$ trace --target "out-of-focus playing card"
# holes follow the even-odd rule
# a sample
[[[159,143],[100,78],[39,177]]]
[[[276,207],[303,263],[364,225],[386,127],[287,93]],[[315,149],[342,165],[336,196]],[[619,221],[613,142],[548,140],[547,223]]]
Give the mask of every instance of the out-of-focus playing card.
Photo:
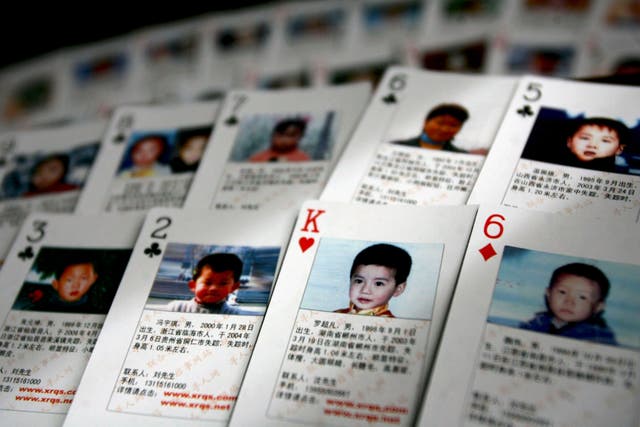
[[[469,199],[469,203],[490,203],[539,210],[567,213],[582,213],[607,219],[614,217],[627,223],[637,222],[640,211],[639,193],[640,189],[640,111],[637,104],[640,88],[565,81],[541,77],[526,76],[522,79],[508,109],[491,151]]]
[[[450,207],[365,206],[313,201],[303,204],[298,217],[265,319],[232,416],[231,425],[287,426],[304,424],[321,425],[410,425],[415,421],[419,400],[444,321],[476,208],[475,206]],[[428,227],[416,226],[427,223]]]
[[[218,109],[219,102],[207,102],[160,106],[121,107],[114,113],[104,137],[100,153],[77,207],[78,212],[87,213],[118,211],[147,210],[156,206],[181,207],[190,188],[193,177],[208,146]]]
[[[363,118],[360,122],[323,192],[322,200],[349,201],[372,204],[464,204],[493,140],[515,85],[515,80],[504,77],[491,77],[423,71],[404,67],[393,67],[388,69]]]
[[[218,123],[212,137],[215,143],[206,153],[185,204],[186,208],[225,210],[237,210],[292,209],[296,212],[304,200],[317,197],[340,154],[370,95],[369,85],[362,83],[325,88],[275,91],[233,91],[229,93],[221,110]]]
[[[500,425],[633,426],[640,421],[638,409],[638,367],[640,363],[640,338],[637,308],[640,303],[638,280],[640,276],[640,235],[637,229],[609,217],[601,221],[514,208],[481,206],[477,215],[438,352],[418,425]]]
[[[86,216],[59,214],[34,213],[27,217],[17,237],[0,274],[0,316],[2,323],[0,342],[0,415],[6,425],[32,425],[55,426],[61,425],[75,393],[127,264],[143,218],[140,214]]]
[[[2,133],[0,137],[0,236],[0,260],[4,257],[23,219],[32,211],[63,212],[68,213],[73,212],[86,179],[96,157],[106,124],[102,120],[101,121],[79,122],[61,127],[46,129]]]
[[[194,212],[158,208],[149,212],[102,333],[66,421],[67,426],[85,425],[88,416],[94,418],[96,425],[137,425],[149,423],[171,424],[175,426],[226,425],[259,330],[280,259],[295,213],[284,212],[266,226],[259,212]]]

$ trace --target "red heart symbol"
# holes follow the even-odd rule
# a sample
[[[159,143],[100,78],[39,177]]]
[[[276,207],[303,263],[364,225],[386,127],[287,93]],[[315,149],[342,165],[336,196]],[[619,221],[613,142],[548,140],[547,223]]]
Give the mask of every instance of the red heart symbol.
[[[304,252],[313,245],[315,241],[314,238],[310,238],[302,237],[299,240],[299,244],[302,251],[303,252]]]

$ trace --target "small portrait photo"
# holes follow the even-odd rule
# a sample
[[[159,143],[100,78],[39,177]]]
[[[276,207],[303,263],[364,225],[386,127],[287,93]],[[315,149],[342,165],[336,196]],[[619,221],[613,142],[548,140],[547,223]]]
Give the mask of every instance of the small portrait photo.
[[[422,52],[418,60],[421,67],[428,70],[441,71],[447,71],[475,73],[483,72],[486,65],[488,46],[487,40],[474,40],[474,41],[458,45],[450,46],[440,49],[428,49]]]
[[[420,21],[423,8],[423,2],[418,0],[402,0],[400,1],[394,1],[370,2],[363,5],[363,18],[365,30],[371,33],[375,33],[382,32],[391,28],[401,28],[410,31],[416,28]]]
[[[312,310],[359,315],[426,320],[431,319],[436,294],[443,249],[443,245],[438,243],[397,243],[321,238],[300,308]]]
[[[518,75],[529,73],[539,75],[561,77],[568,77],[571,73],[573,63],[576,56],[574,47],[570,46],[535,46],[514,44],[509,47],[506,56],[506,67],[509,73]]]
[[[590,170],[635,175],[640,175],[640,119],[630,126],[619,118],[613,117],[591,116],[585,113],[570,117],[566,110],[542,107],[539,112],[522,153],[521,158]]]
[[[272,74],[268,73],[258,75],[256,78],[255,86],[260,89],[276,89],[297,88],[310,87],[312,79],[311,76],[307,70],[302,69],[296,71]]]
[[[640,266],[557,254],[515,247],[506,246],[498,273],[488,317],[490,323],[568,338],[610,345],[640,349],[640,319],[637,314],[637,308],[640,303],[640,289],[638,285]]]
[[[6,120],[11,120],[26,116],[33,113],[44,110],[51,105],[55,92],[55,82],[52,75],[45,74],[32,77],[20,82],[11,88],[2,110],[2,117]]]
[[[260,21],[244,26],[224,27],[219,30],[215,36],[215,42],[219,51],[224,53],[243,52],[254,52],[259,50],[265,46],[271,33],[271,28],[268,21]]]
[[[488,18],[495,17],[499,14],[505,0],[445,0],[443,6],[442,6],[445,18],[452,21],[459,21],[467,19]]]
[[[169,130],[145,131],[138,131],[132,132],[122,159],[117,171],[117,176],[124,178],[141,178],[163,176],[168,175],[172,172],[169,163],[175,142],[176,129]]]
[[[23,153],[17,154],[10,158],[7,167],[8,172],[3,177],[0,186],[0,200],[22,197],[30,197],[62,193],[68,191],[81,189],[92,166],[99,148],[100,142],[93,142],[79,145],[70,149],[48,152],[37,151],[33,153]]]
[[[338,69],[331,71],[328,79],[330,84],[342,84],[360,82],[368,82],[372,84],[373,88],[376,88],[385,71],[389,66],[393,65],[393,61],[383,61],[381,62],[367,63],[361,65]]]
[[[11,309],[18,310],[94,314],[107,314],[123,275],[131,253],[131,249],[78,249],[51,247],[43,247],[38,253]]]
[[[288,115],[280,114],[260,114],[252,115],[241,118],[238,133],[229,159],[233,162],[249,162],[253,163],[272,162],[296,162],[329,160],[337,131],[337,114],[333,111],[318,113],[297,113]]]
[[[193,33],[189,33],[176,37],[154,40],[149,43],[145,49],[145,55],[149,64],[157,65],[177,63],[191,63],[195,62],[198,49],[198,44],[199,40],[197,34]]]
[[[340,7],[322,11],[315,11],[298,13],[291,16],[286,23],[286,34],[288,43],[292,45],[314,40],[329,41],[335,42],[341,38],[345,31],[345,27],[347,22],[345,9]]]
[[[172,173],[196,172],[209,140],[211,134],[213,130],[213,126],[203,126],[205,127],[183,128],[178,130],[176,134],[176,139],[175,146],[169,164]]]
[[[77,88],[81,89],[89,86],[98,85],[109,82],[118,81],[124,78],[129,69],[129,58],[126,52],[118,51],[113,52],[104,52],[85,58],[78,60],[73,67],[73,74],[74,82]]]
[[[260,247],[203,245],[176,243],[170,243],[166,248],[146,304],[145,309],[178,312],[247,315],[263,315],[268,302],[280,251],[280,247]]]
[[[470,117],[469,110],[463,105],[456,103],[440,103],[429,108],[414,133],[415,136],[390,141],[390,144],[431,150],[486,155],[489,149],[490,140],[488,139],[481,146],[477,145],[481,135],[478,129],[471,133],[465,130],[465,124]],[[466,147],[470,143],[476,143],[473,148]],[[457,136],[460,132],[462,137]]]

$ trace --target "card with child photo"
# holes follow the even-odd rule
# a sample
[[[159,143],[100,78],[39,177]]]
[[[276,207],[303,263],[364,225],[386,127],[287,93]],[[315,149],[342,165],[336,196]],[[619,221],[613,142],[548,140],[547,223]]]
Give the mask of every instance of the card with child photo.
[[[101,149],[94,169],[88,179],[86,189],[78,203],[78,212],[88,213],[109,212],[144,211],[156,206],[181,207],[190,189],[192,180],[208,145],[219,105],[216,101],[166,106],[144,106],[119,108],[113,116],[105,133]]]
[[[322,189],[369,97],[370,90],[366,83],[353,84],[314,89],[294,89],[278,91],[233,91],[229,93],[221,110],[219,124],[214,131],[212,138],[216,143],[203,157],[201,169],[196,176],[190,193],[184,206],[191,209],[206,209],[220,211],[258,210],[290,208],[296,211],[304,200],[317,197]]]
[[[322,200],[351,201],[368,204],[464,204],[493,140],[515,85],[515,80],[505,77],[492,77],[422,71],[405,67],[390,67],[387,71],[373,98],[322,194]]]
[[[485,205],[479,209],[471,236],[432,374],[418,425],[519,424],[525,419],[548,425],[635,425],[640,419],[637,410],[638,388],[636,371],[640,360],[640,338],[636,308],[640,301],[638,289],[640,241],[638,231],[621,222],[601,224],[602,220],[513,208]]]
[[[496,138],[495,149],[489,155],[469,199],[469,203],[498,203],[510,206],[570,214],[577,213],[609,219],[613,216],[628,222],[637,222],[640,209],[637,196],[640,186],[639,166],[640,116],[635,100],[640,93],[637,89],[603,84],[565,81],[542,77],[527,76],[521,81]]]
[[[173,425],[226,425],[231,412],[269,300],[283,250],[295,213],[282,211],[269,221],[269,227],[264,227],[264,216],[256,212],[196,212],[156,207],[149,212],[132,255],[130,264],[115,298],[95,350],[66,421],[70,425],[85,424],[87,415],[98,416],[105,424],[132,424],[170,418]]]
[[[303,205],[294,228],[261,331],[231,419],[231,425],[297,425],[302,424],[343,425],[347,422],[356,425],[410,425],[417,415],[418,403],[443,325],[476,207],[442,207],[366,206],[314,201],[308,201]],[[419,223],[429,223],[430,227],[415,227]]]
[[[3,237],[0,241],[0,260],[6,254],[20,225],[29,212],[39,211],[69,213],[74,211],[84,185],[98,152],[106,123],[102,121],[90,121],[71,124],[51,129],[17,131],[0,134],[0,233]]]
[[[1,338],[0,369],[3,373],[0,383],[0,413],[6,423],[13,425],[37,424],[56,426],[61,424],[70,406],[83,373],[128,263],[132,248],[143,219],[140,214],[83,216],[64,214],[33,213],[25,219],[0,274],[0,315],[3,333]]]

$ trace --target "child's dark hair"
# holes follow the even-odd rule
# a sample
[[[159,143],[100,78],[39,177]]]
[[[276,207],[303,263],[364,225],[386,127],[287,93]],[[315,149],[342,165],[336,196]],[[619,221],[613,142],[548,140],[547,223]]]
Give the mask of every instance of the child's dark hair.
[[[380,243],[368,247],[359,252],[354,259],[352,265],[350,273],[351,278],[359,265],[378,265],[395,269],[395,278],[396,284],[400,284],[406,282],[408,276],[411,269],[412,261],[411,257],[405,250],[393,245]]]
[[[55,263],[55,270],[54,274],[56,279],[60,279],[64,271],[71,266],[83,264],[91,264],[95,272],[96,266],[95,257],[90,253],[85,250],[79,249],[63,249],[65,250],[60,250],[54,253],[52,259]]]
[[[551,290],[561,275],[566,274],[582,277],[593,281],[597,283],[600,291],[600,301],[604,301],[608,294],[610,287],[610,282],[604,273],[598,268],[592,265],[581,263],[570,263],[557,268],[553,273],[549,282],[548,288]]]
[[[162,134],[147,134],[140,137],[132,144],[130,150],[131,154],[141,142],[148,140],[157,140],[161,142],[162,148],[161,152],[160,157],[167,151],[169,145],[168,140],[166,136]]]
[[[213,127],[211,126],[205,126],[203,127],[192,128],[184,129],[180,130],[177,134],[177,148],[179,149],[183,148],[190,139],[194,137],[203,137],[208,139],[212,131]]]
[[[287,128],[291,126],[295,127],[299,129],[301,134],[304,134],[306,129],[307,124],[306,121],[300,118],[291,118],[287,119],[283,119],[276,124],[274,128],[273,133],[284,133],[287,129]]]
[[[469,115],[468,111],[460,105],[456,104],[440,104],[432,109],[428,114],[424,120],[427,121],[437,116],[445,115],[449,115],[457,119],[461,122],[464,122],[468,119]]]
[[[584,126],[590,126],[605,127],[615,131],[618,137],[620,145],[626,145],[630,142],[631,136],[629,129],[624,123],[613,119],[602,117],[594,117],[590,118],[575,119],[569,128],[568,137],[570,138],[574,135]]]
[[[233,273],[235,282],[239,281],[243,268],[243,262],[237,255],[230,253],[212,253],[200,259],[193,271],[193,275],[192,280],[196,280],[200,275],[202,270],[205,266],[209,266],[214,271],[219,273],[224,271],[231,270]]]

